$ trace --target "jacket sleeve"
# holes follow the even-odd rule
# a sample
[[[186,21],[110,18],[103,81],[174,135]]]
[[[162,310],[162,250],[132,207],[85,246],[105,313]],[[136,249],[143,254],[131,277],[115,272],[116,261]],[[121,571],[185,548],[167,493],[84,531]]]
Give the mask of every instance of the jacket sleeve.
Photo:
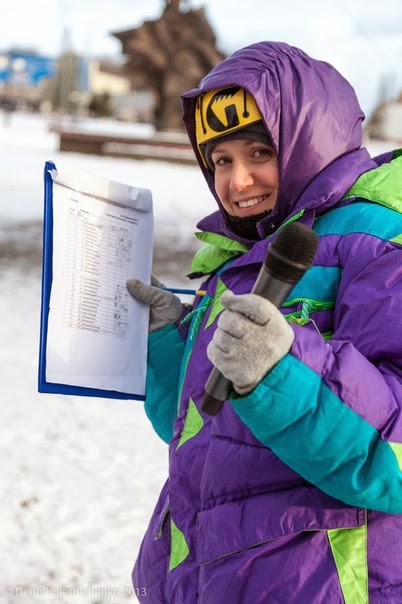
[[[247,397],[232,400],[233,406],[242,420],[262,443],[269,447],[289,466],[326,493],[351,505],[393,513],[402,513],[402,323],[400,316],[402,305],[402,249],[396,244],[377,242],[382,252],[364,266],[344,268],[334,315],[334,333],[331,341],[324,341],[312,323],[302,326],[295,325],[295,339],[291,350]]]
[[[150,334],[148,340],[148,351],[145,410],[156,432],[165,442],[169,442],[173,433],[173,423],[176,415],[178,400],[178,394],[180,371],[185,343],[177,325],[170,324]]]

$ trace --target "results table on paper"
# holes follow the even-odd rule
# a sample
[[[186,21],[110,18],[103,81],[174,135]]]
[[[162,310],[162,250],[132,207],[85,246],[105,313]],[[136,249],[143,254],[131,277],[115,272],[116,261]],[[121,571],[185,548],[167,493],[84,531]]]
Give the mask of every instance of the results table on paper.
[[[110,222],[107,218],[99,217],[95,218],[85,211],[69,207],[68,215],[66,293],[64,312],[64,326],[96,332],[100,334],[124,338],[127,331],[128,293],[125,285],[128,277],[129,259],[132,242],[128,227]]]

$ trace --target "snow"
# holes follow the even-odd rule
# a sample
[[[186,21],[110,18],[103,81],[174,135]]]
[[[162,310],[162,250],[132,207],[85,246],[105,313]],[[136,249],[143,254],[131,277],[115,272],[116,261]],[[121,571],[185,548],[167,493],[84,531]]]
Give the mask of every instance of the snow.
[[[46,160],[53,160],[60,171],[73,165],[97,175],[152,189],[155,209],[155,236],[164,251],[168,273],[158,275],[171,285],[188,285],[183,268],[177,265],[175,249],[184,249],[192,237],[197,219],[216,208],[197,167],[151,161],[141,161],[59,153],[57,135],[49,131],[48,121],[38,116],[14,113],[9,123],[0,120],[0,244],[5,241],[10,248],[31,233],[27,255],[20,252],[0,263],[0,310],[2,318],[0,360],[2,391],[0,414],[2,437],[0,444],[1,473],[0,480],[2,555],[1,604],[48,602],[56,603],[117,604],[135,599],[131,589],[131,569],[157,497],[167,473],[167,447],[152,431],[141,402],[37,394],[37,369],[40,299],[40,263],[30,260],[30,246],[40,246],[43,199],[42,172]],[[67,589],[75,589],[76,593],[69,595]]]
[[[36,386],[40,303],[40,268],[38,252],[41,242],[40,228],[43,208],[42,175],[45,160],[53,160],[58,168],[75,166],[101,176],[152,189],[155,209],[155,246],[160,245],[159,278],[172,285],[188,285],[183,276],[186,269],[180,262],[194,244],[192,234],[198,219],[216,208],[198,167],[151,161],[139,161],[75,154],[59,154],[57,134],[50,131],[48,119],[35,115],[15,113],[7,121],[0,118],[0,298],[1,326],[0,373],[2,388],[0,415],[2,434],[0,445],[1,472],[0,477],[0,530],[2,537],[2,577],[0,583],[0,604],[52,603],[118,604],[135,600],[131,586],[131,569],[156,500],[167,473],[167,447],[152,431],[140,402],[38,394]],[[391,147],[377,143],[370,151],[378,153]]]

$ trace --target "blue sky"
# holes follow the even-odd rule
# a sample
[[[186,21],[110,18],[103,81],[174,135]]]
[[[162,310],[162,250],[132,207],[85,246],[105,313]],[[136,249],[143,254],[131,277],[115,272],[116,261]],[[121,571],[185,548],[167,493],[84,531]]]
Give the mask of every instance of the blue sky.
[[[353,84],[365,112],[369,114],[377,102],[382,88],[394,97],[402,88],[402,0],[384,0],[380,3],[373,0],[311,0],[304,2],[297,0],[249,0],[240,3],[233,0],[188,0],[183,3],[195,8],[203,6],[216,35],[219,46],[226,54],[247,44],[264,39],[281,40],[300,47],[313,56],[331,62]],[[122,46],[110,33],[138,26],[144,19],[155,19],[160,15],[164,2],[160,0],[114,0],[110,3],[95,0],[0,0],[0,50],[8,50],[10,46],[28,47],[50,55],[57,55],[62,49],[63,32],[68,30],[73,50],[91,55],[119,55]]]

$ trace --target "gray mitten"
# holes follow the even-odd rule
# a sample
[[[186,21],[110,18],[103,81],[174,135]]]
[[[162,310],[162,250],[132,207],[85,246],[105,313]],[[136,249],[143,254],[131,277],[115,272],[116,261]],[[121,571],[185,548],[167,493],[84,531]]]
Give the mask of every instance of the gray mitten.
[[[235,390],[241,395],[245,395],[252,391],[261,380],[284,355],[290,350],[295,334],[278,309],[269,301],[255,294],[236,295],[227,290],[221,297],[221,301],[225,309],[219,318],[217,328],[207,350],[208,357],[224,376],[232,382]]]
[[[179,298],[174,294],[161,288],[164,286],[157,278],[151,275],[151,285],[147,285],[137,279],[131,279],[127,281],[127,289],[132,296],[139,301],[150,305],[150,310],[149,331],[153,332],[171,323],[174,323],[180,316],[183,310],[183,306]]]

